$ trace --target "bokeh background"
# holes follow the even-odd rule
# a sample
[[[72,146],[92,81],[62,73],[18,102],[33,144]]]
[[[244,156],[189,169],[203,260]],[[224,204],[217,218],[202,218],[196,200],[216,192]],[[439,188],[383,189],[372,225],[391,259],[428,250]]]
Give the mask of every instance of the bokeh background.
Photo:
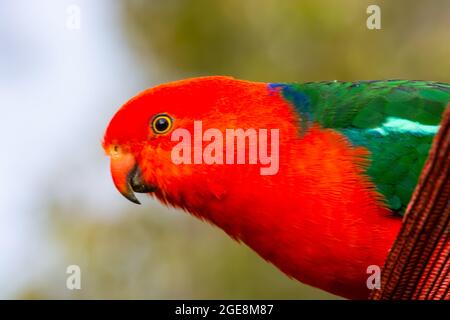
[[[109,175],[108,160],[103,154],[100,143],[107,123],[119,106],[139,91],[162,82],[193,76],[222,74],[250,80],[273,81],[351,80],[400,78],[450,81],[450,1],[306,0],[235,0],[217,1],[203,0],[105,1],[30,1],[0,1],[0,133],[2,137],[0,163],[0,298],[65,298],[69,299],[114,298],[265,298],[332,299],[336,297],[289,279],[246,247],[232,241],[219,229],[196,220],[184,212],[166,208],[144,196],[142,206],[134,206],[115,191]],[[73,264],[80,265],[82,272],[82,290],[66,289],[66,267]],[[382,30],[366,29],[366,8],[370,3],[381,6]],[[79,12],[79,28],[73,25],[74,10]]]

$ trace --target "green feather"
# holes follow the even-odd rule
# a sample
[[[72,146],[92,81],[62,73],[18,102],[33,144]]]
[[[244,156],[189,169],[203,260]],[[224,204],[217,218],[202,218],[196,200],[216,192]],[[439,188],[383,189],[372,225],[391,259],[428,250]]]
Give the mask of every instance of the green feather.
[[[269,84],[269,88],[280,91],[284,97],[293,104],[301,120],[302,131],[306,130],[313,122],[319,123],[322,127],[335,129],[346,135],[353,145],[366,147],[371,153],[369,166],[366,171],[391,209],[402,213],[408,204],[425,162],[434,137],[439,127],[443,112],[450,101],[450,84],[424,81],[394,80],[385,81],[332,82],[290,83]]]

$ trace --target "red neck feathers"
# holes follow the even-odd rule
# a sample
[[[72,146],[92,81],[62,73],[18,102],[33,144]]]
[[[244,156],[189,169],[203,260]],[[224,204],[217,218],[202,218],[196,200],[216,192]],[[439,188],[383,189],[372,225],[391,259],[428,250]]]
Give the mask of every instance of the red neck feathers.
[[[290,106],[276,93],[267,94],[267,87],[263,84],[254,84],[252,89],[254,100],[245,102],[239,92],[227,96],[227,106],[233,106],[233,113],[223,112],[210,116],[204,125],[222,130],[235,127],[252,128],[280,129],[279,170],[277,174],[264,176],[260,174],[260,166],[250,165],[198,165],[204,167],[196,171],[197,175],[184,180],[183,184],[172,183],[166,187],[170,192],[159,191],[155,194],[161,200],[186,209],[190,212],[217,225],[234,238],[245,243],[288,275],[306,283],[349,298],[367,298],[369,293],[366,285],[367,269],[370,265],[382,266],[400,225],[400,219],[393,216],[382,204],[380,197],[364,171],[368,151],[363,148],[354,148],[343,135],[332,130],[313,127],[303,136],[299,136],[298,117]],[[259,104],[259,108],[249,108],[246,103]],[[240,106],[239,110],[235,110],[235,106]]]

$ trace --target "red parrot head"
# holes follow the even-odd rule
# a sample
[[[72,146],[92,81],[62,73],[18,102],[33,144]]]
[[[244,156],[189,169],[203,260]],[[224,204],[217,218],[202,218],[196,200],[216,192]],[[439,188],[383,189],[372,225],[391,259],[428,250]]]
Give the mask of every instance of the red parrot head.
[[[225,192],[229,184],[237,185],[243,177],[249,178],[254,173],[259,172],[259,166],[225,165],[208,165],[196,162],[195,149],[205,147],[206,141],[195,146],[195,121],[201,121],[203,131],[213,128],[224,133],[226,129],[235,128],[249,129],[258,128],[286,130],[296,130],[294,124],[294,115],[289,112],[284,101],[264,83],[249,82],[226,77],[205,77],[184,80],[166,84],[144,91],[123,105],[111,121],[104,136],[103,147],[111,161],[111,172],[114,183],[119,192],[132,202],[139,203],[134,193],[152,193],[163,202],[186,208],[211,197],[219,197]],[[180,142],[173,135],[176,129],[182,129],[190,138],[193,146],[191,150],[192,155],[188,155],[192,160],[191,164],[179,164],[172,160],[172,150]]]

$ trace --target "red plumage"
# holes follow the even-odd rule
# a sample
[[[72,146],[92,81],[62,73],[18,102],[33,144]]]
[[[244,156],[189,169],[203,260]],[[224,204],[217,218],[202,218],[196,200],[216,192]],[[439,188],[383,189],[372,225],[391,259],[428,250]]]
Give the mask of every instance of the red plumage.
[[[152,194],[164,203],[179,207],[218,226],[235,239],[245,243],[288,275],[306,283],[348,298],[368,298],[369,292],[366,283],[368,265],[382,266],[401,223],[383,204],[371,181],[364,173],[368,151],[359,147],[353,147],[343,135],[333,130],[314,126],[305,135],[299,136],[299,119],[292,106],[279,96],[278,92],[268,90],[267,84],[242,81],[223,77],[210,77],[187,80],[160,86],[142,93],[125,104],[112,120],[105,134],[103,145],[108,154],[115,153],[117,160],[124,154],[131,154],[136,161],[120,166],[112,164],[114,171],[129,171],[134,164],[138,166],[145,184],[153,186],[155,190]],[[258,166],[234,164],[220,165],[176,165],[171,160],[171,151],[176,142],[171,141],[170,134],[156,135],[148,126],[154,114],[168,113],[173,119],[173,129],[184,128],[192,132],[194,120],[201,120],[204,128],[215,128],[222,130],[229,128],[278,128],[280,140],[279,170],[276,175],[261,175]],[[128,186],[116,184],[122,192]]]

